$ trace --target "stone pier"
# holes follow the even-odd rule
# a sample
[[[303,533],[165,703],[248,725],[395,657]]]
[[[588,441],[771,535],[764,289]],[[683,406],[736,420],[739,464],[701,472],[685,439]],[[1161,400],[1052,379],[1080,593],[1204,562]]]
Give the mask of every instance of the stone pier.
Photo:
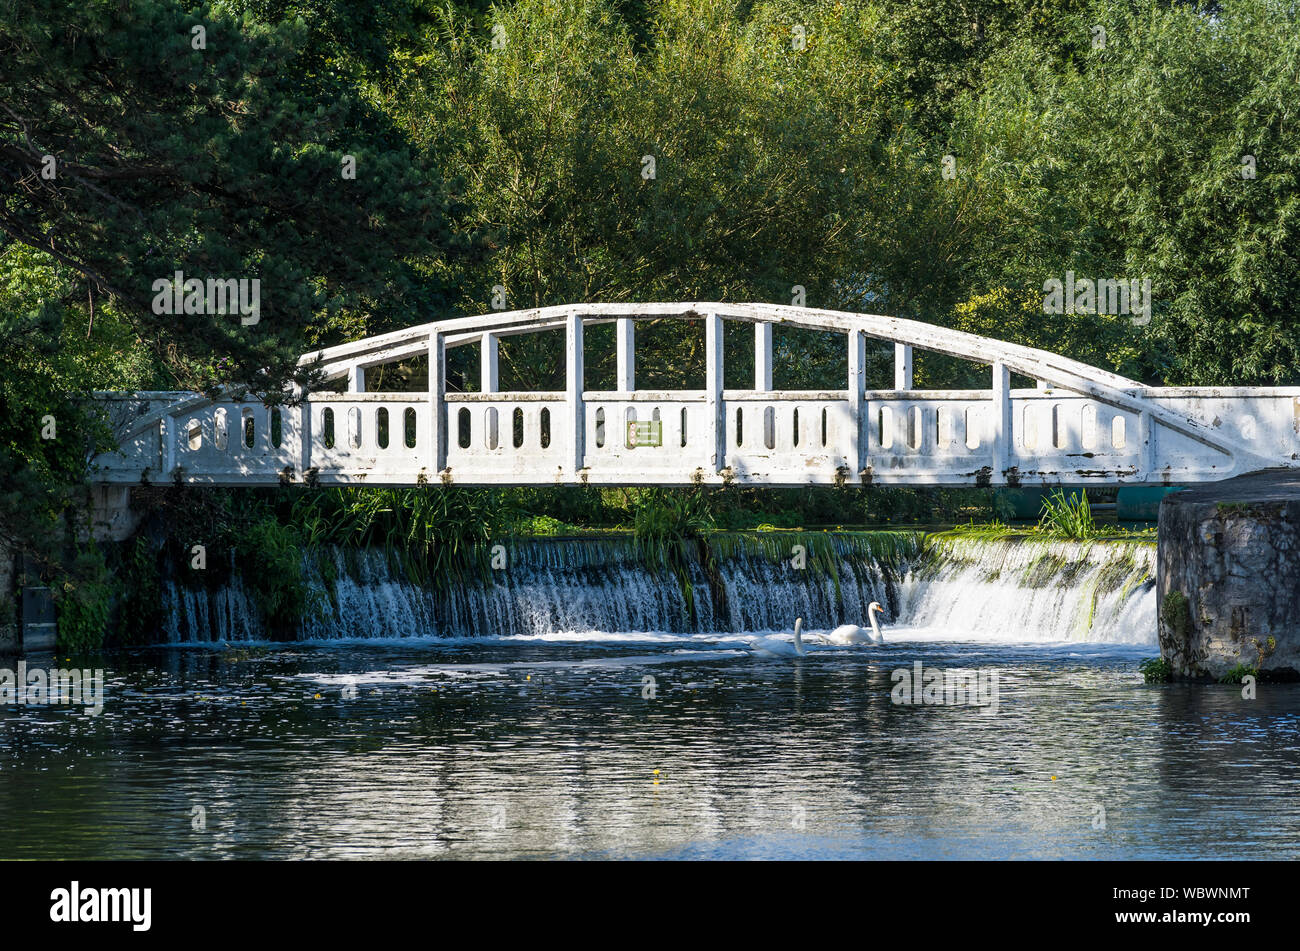
[[[1160,505],[1158,555],[1159,637],[1162,657],[1172,665],[1175,677],[1191,679],[1217,679],[1241,665],[1258,671],[1261,679],[1300,680],[1300,470],[1272,469],[1167,495]]]

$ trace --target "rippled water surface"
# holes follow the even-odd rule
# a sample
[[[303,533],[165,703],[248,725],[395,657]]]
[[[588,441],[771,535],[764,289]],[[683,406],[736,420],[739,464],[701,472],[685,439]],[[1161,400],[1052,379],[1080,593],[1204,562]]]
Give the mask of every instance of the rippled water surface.
[[[1276,858],[1300,854],[1300,687],[1261,685],[1255,701],[1230,686],[1146,686],[1136,668],[1152,648],[1110,644],[1059,643],[953,640],[936,631],[893,630],[885,647],[838,648],[814,644],[804,658],[757,650],[752,636],[580,634],[522,638],[169,648],[103,656],[108,682],[103,713],[92,718],[78,708],[0,706],[0,858],[487,858],[491,857]],[[998,672],[998,707],[892,704],[891,670],[928,666]]]

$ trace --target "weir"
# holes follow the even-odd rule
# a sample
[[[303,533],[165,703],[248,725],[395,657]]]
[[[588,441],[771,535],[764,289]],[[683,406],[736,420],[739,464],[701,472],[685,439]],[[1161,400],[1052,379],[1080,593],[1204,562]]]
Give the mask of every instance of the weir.
[[[319,613],[302,624],[295,637],[315,640],[538,635],[589,632],[735,633],[789,630],[795,616],[803,616],[808,630],[829,629],[843,623],[864,623],[868,603],[881,601],[890,625],[1017,639],[1155,643],[1154,546],[1143,542],[1053,543],[1010,538],[989,540],[926,538],[918,533],[838,534],[824,536],[824,547],[809,552],[805,569],[792,568],[790,550],[815,536],[775,533],[771,536],[719,535],[686,549],[683,572],[649,569],[630,538],[526,540],[509,545],[509,570],[490,574],[480,582],[434,589],[414,583],[379,550],[331,550],[308,562]],[[164,583],[166,642],[185,643],[262,640],[268,637],[253,598],[237,574],[217,590],[189,588],[172,579]],[[713,585],[705,560],[713,560]]]

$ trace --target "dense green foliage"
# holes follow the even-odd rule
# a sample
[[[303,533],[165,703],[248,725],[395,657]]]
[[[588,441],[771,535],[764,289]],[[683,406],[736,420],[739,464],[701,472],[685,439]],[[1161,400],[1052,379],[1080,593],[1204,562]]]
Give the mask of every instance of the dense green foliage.
[[[105,432],[70,395],[78,391],[112,387],[129,388],[147,385],[154,381],[121,312],[104,299],[96,301],[92,335],[88,313],[77,308],[88,292],[67,267],[26,246],[11,244],[0,249],[0,377],[0,543],[14,550],[25,550],[48,562],[57,560],[58,527],[64,515],[73,516],[72,505],[85,500],[81,493],[68,491],[81,477],[89,449],[110,446]]]
[[[311,549],[323,544],[384,548],[393,563],[414,582],[427,585],[475,580],[487,566],[492,541],[503,536],[515,509],[510,494],[492,490],[476,491],[458,488],[423,486],[407,490],[334,489],[302,496],[293,503],[288,515],[291,524],[301,525]]]
[[[104,557],[93,543],[77,552],[68,570],[57,579],[54,594],[58,609],[57,646],[60,651],[77,654],[94,650],[101,646],[110,624],[114,591]]]
[[[341,312],[360,311],[375,325],[404,324],[409,313],[443,306],[436,285],[420,270],[453,246],[448,202],[436,170],[346,76],[321,68],[311,32],[296,21],[269,25],[215,6],[146,0],[125,4],[99,0],[5,1],[0,12],[0,45],[6,60],[0,79],[0,176],[8,185],[0,209],[0,232],[73,268],[97,295],[111,298],[129,314],[143,342],[174,363],[182,383],[195,388],[237,379],[264,388],[277,385],[291,372],[305,341]],[[156,313],[154,284],[178,271],[191,278],[260,279],[260,310],[255,324],[234,313]],[[348,154],[356,160],[355,178],[343,174]]]

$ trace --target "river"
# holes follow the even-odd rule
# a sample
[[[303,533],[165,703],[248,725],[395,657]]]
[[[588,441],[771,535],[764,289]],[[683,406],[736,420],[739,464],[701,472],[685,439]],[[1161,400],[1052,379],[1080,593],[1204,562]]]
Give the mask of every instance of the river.
[[[624,630],[562,624],[602,610],[590,583],[518,577],[501,604],[527,603],[527,620],[458,633],[429,631],[442,614],[392,606],[401,586],[370,575],[342,594],[346,611],[383,613],[383,626],[363,633],[326,629],[300,642],[199,637],[77,661],[105,671],[104,705],[96,716],[77,706],[0,705],[0,822],[6,830],[0,858],[1280,858],[1300,852],[1300,687],[1262,685],[1249,701],[1236,686],[1145,685],[1136,665],[1156,653],[1149,550],[1140,546],[1054,549],[959,541],[925,567],[906,551],[890,570],[843,565],[833,608],[811,592],[829,581],[783,578],[783,565],[740,557],[725,565],[726,615],[701,607],[689,630]],[[888,602],[883,647],[822,644],[819,633],[866,598]],[[940,696],[949,702],[899,703],[899,690],[917,670],[972,674],[980,690]],[[789,625],[718,627],[739,615],[784,619],[797,611],[810,617],[806,655],[788,653]],[[663,578],[608,610],[651,612],[680,586]],[[577,577],[558,554],[551,569],[556,579]],[[462,611],[460,624],[491,624],[490,615]],[[173,592],[175,616],[187,611],[184,593]],[[604,568],[600,584],[617,585],[618,570]]]

